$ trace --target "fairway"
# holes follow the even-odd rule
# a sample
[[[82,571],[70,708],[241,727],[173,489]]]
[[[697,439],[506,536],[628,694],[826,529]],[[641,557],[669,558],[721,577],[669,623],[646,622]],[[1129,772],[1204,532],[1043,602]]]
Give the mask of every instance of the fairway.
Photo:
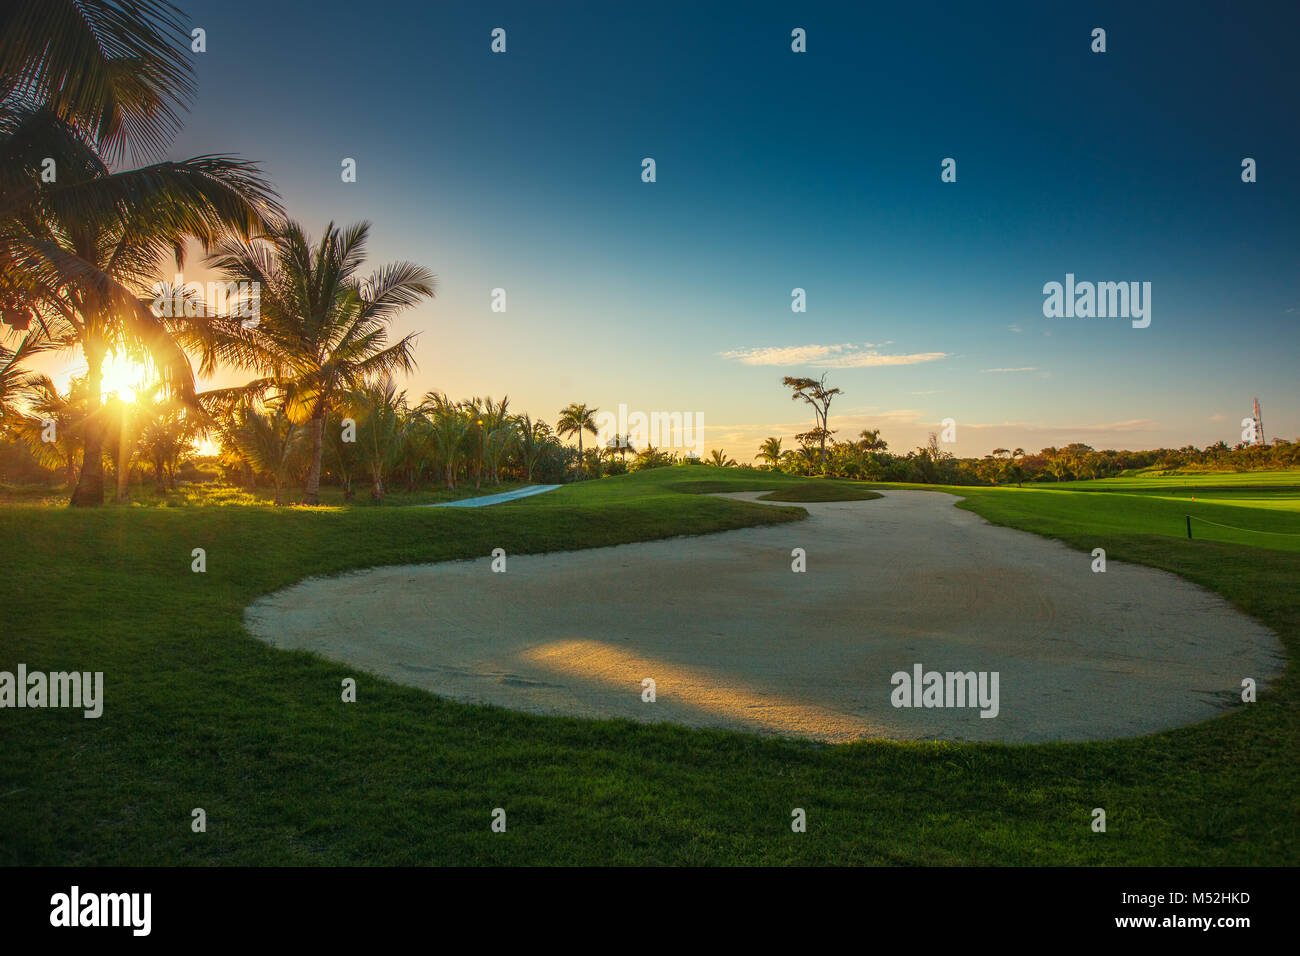
[[[844,742],[870,738],[1016,741],[1094,740],[1136,735],[1207,719],[1231,706],[1244,676],[1265,684],[1281,671],[1278,639],[1215,596],[1163,572],[1112,562],[1104,574],[1090,571],[1090,559],[1045,539],[993,526],[952,506],[957,499],[943,494],[893,490],[884,499],[809,503],[807,520],[794,524],[568,553],[387,568],[307,582],[258,600],[244,617],[251,632],[275,647],[313,651],[342,664],[464,702],[493,704],[542,714],[658,721]],[[999,675],[991,705],[963,695],[961,707],[891,706],[891,676],[919,665],[930,671]],[[859,497],[860,489],[823,483],[819,497]],[[791,554],[802,548],[808,568],[792,574]],[[804,485],[774,495],[813,497]],[[647,678],[656,684],[655,701],[642,697]]]
[[[455,702],[300,652],[269,649],[241,624],[248,604],[305,579],[372,567],[484,559],[501,546],[512,558],[783,523],[793,532],[804,523],[802,508],[737,501],[677,489],[754,491],[808,483],[804,479],[691,465],[572,485],[522,501],[477,510],[404,508],[280,509],[257,507],[72,511],[0,506],[0,536],[27,549],[0,551],[0,571],[12,588],[0,611],[0,647],[7,659],[53,670],[76,665],[106,672],[104,719],[65,712],[9,711],[0,727],[0,785],[7,823],[0,859],[8,863],[515,863],[880,863],[1053,864],[1300,863],[1295,754],[1300,733],[1293,666],[1253,703],[1185,728],[1125,740],[1024,745],[879,741],[823,748],[777,737],[657,723],[548,717]],[[963,488],[959,506],[999,524],[1062,539],[1085,566],[1092,548],[1104,546],[1110,559],[1162,568],[1215,592],[1280,635],[1291,657],[1300,631],[1300,555],[1162,533],[1181,518],[1181,503],[1154,499],[1137,512],[1128,497],[1056,491]],[[505,792],[521,811],[510,841],[494,840],[480,817]],[[816,808],[823,825],[795,841],[778,833],[792,799]],[[221,822],[199,841],[175,822],[196,805]],[[1092,840],[1087,815],[1094,806],[1108,806],[1115,839]],[[359,676],[357,705],[340,703],[340,679]],[[190,573],[191,548],[207,548],[208,573]]]

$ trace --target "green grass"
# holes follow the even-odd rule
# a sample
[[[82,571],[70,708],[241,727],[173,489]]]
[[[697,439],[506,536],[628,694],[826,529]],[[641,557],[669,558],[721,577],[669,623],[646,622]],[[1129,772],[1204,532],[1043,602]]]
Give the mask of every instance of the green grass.
[[[159,491],[153,482],[143,484],[132,484],[129,488],[129,501],[121,506],[113,502],[115,487],[108,487],[106,507],[153,508],[180,508],[224,506],[273,505],[274,489],[268,487],[242,488],[215,483],[197,483],[179,482],[176,490]],[[347,508],[391,507],[449,502],[526,487],[528,482],[505,482],[475,489],[472,484],[462,484],[455,492],[442,489],[421,489],[412,491],[402,487],[387,488],[383,502],[373,502],[368,484],[357,483],[354,487],[354,500],[348,503],[339,487],[325,486],[320,489],[320,507]],[[45,507],[59,507],[67,504],[70,492],[62,486],[0,486],[0,505],[35,505]],[[302,496],[300,487],[291,487],[282,492],[282,501],[285,506],[296,506]]]
[[[1254,489],[1296,491],[1300,486],[1300,471],[1294,470],[1231,472],[1211,472],[1144,474],[1134,476],[1094,480],[1055,482],[1047,481],[1035,483],[1034,487],[1083,491],[1140,491],[1160,494],[1181,491],[1196,493],[1200,490],[1218,489],[1231,491]]]
[[[801,484],[762,495],[760,500],[788,502],[823,502],[878,499],[883,496],[878,492],[873,491],[864,486],[819,481]]]
[[[1132,740],[1082,744],[1018,745],[871,742],[834,746],[664,725],[542,717],[449,702],[303,653],[272,650],[243,631],[241,612],[253,599],[311,575],[385,564],[586,547],[799,519],[803,509],[751,504],[681,491],[786,489],[807,481],[694,465],[580,484],[490,509],[107,508],[94,512],[1,505],[0,668],[103,670],[107,701],[99,721],[65,710],[0,710],[0,864],[789,864],[1300,864],[1297,757],[1300,752],[1300,708],[1294,667],[1259,702],[1200,725]],[[1300,552],[1257,543],[1179,538],[1182,501],[1059,490],[963,488],[964,506],[994,521],[1170,570],[1218,591],[1280,633],[1292,657],[1300,634]],[[1237,524],[1291,522],[1287,514],[1207,504],[1237,514]],[[345,675],[358,677],[359,703],[341,704],[338,686]],[[508,810],[507,834],[489,832],[492,808]],[[808,833],[789,832],[793,807],[808,811]],[[208,573],[190,573],[193,547],[207,549]],[[1107,808],[1108,833],[1089,830],[1093,807]],[[207,811],[208,833],[191,833],[190,810]]]

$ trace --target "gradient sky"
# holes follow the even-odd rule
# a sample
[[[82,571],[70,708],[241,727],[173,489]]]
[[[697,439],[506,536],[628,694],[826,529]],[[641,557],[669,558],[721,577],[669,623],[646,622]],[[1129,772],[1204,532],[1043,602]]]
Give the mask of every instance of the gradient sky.
[[[782,375],[829,375],[844,393],[831,408],[839,439],[876,426],[897,452],[920,444],[945,416],[958,421],[957,455],[1082,441],[1099,448],[1141,448],[1240,440],[1240,421],[1258,395],[1267,436],[1300,437],[1295,357],[1300,350],[1300,187],[1293,167],[1300,153],[1293,47],[1300,19],[1296,4],[932,4],[480,3],[176,0],[207,33],[208,52],[197,56],[199,97],[172,154],[231,153],[261,161],[292,214],[317,235],[327,222],[373,221],[373,263],[410,258],[440,275],[440,297],[401,317],[397,331],[421,331],[411,391],[501,397],[552,422],[565,403],[704,413],[706,446],[749,460],[762,436],[806,430],[812,421],[780,385]],[[1126,319],[1044,319],[1042,286],[1070,272],[1082,280],[1152,282],[1152,325],[1134,330]],[[508,53],[489,52],[492,28],[507,29]],[[358,160],[358,183],[341,183],[341,158]],[[489,311],[494,286],[508,290],[508,313]],[[1108,53],[1089,52],[1093,27],[1106,28]],[[790,312],[793,287],[807,289],[808,313]],[[792,28],[807,30],[808,53],[790,52]],[[957,183],[940,182],[942,158],[957,159]],[[1256,158],[1259,182],[1241,183],[1240,163]],[[641,182],[641,158],[656,159],[658,182]]]

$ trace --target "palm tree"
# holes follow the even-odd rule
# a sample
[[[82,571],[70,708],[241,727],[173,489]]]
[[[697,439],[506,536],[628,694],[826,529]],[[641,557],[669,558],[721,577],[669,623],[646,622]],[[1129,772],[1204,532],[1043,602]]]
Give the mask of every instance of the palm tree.
[[[242,406],[238,424],[233,434],[240,451],[255,467],[271,475],[275,491],[274,506],[282,505],[282,489],[287,482],[293,459],[302,438],[302,429],[290,419],[282,402],[277,402],[264,413],[249,405]]]
[[[522,464],[525,470],[527,482],[532,482],[535,469],[551,435],[549,426],[541,420],[534,421],[525,413],[515,419],[517,431],[517,446]]]
[[[25,361],[49,347],[39,342],[37,334],[29,333],[19,343],[17,348],[12,350],[0,345],[0,437],[7,435],[10,429],[23,419],[17,404],[17,400],[37,382],[38,376],[24,368]]]
[[[128,406],[128,418],[123,422],[124,436],[119,457],[119,500],[125,500],[125,471],[129,469],[131,453],[137,448],[148,457],[154,468],[156,486],[159,491],[174,490],[177,471],[182,459],[192,450],[197,424],[194,414],[174,396],[163,395],[157,385],[138,393],[134,407]]]
[[[429,416],[433,427],[432,446],[438,459],[443,464],[445,479],[448,490],[456,490],[456,474],[470,427],[471,418],[459,405],[449,400],[446,395],[431,391],[425,395],[419,409]]]
[[[232,319],[214,320],[211,337],[193,336],[187,341],[202,351],[205,374],[221,361],[256,371],[265,377],[246,386],[251,394],[278,392],[292,421],[310,425],[311,459],[303,500],[308,505],[318,504],[325,418],[343,395],[378,377],[414,371],[414,333],[388,345],[388,324],[395,315],[435,294],[436,277],[424,268],[405,261],[382,266],[365,279],[358,278],[370,229],[367,221],[340,230],[331,222],[314,248],[299,223],[289,222],[251,243],[224,241],[210,262],[226,279],[260,284],[260,313],[256,325]]]
[[[501,457],[507,452],[515,436],[515,430],[508,421],[509,396],[504,396],[500,403],[494,403],[490,395],[484,401],[479,421],[479,426],[482,434],[483,448],[489,472],[489,481],[493,484],[499,483],[499,465]]]
[[[615,452],[619,454],[621,461],[625,462],[627,452],[631,451],[635,454],[635,449],[631,444],[630,435],[621,435],[615,434],[606,442],[606,449],[611,455]]]
[[[398,392],[392,377],[387,377],[381,381],[363,386],[353,398],[350,406],[358,415],[358,443],[362,458],[370,470],[372,482],[371,497],[374,502],[382,502],[385,493],[384,478],[400,445],[400,425],[406,410],[406,392]]]
[[[323,461],[340,483],[345,502],[353,501],[352,475],[360,465],[360,456],[355,439],[349,442],[345,437],[343,420],[345,413],[341,410],[331,414],[323,430],[324,436]]]
[[[759,452],[754,458],[764,460],[770,467],[775,468],[781,459],[782,455],[782,440],[778,437],[769,437],[762,442]]]
[[[728,458],[724,450],[711,450],[709,463],[716,467],[736,467],[738,462],[733,458]]]
[[[71,488],[76,484],[78,471],[78,454],[82,448],[80,429],[86,421],[88,392],[85,377],[70,380],[67,393],[61,393],[48,375],[34,375],[27,389],[30,416],[24,418],[15,429],[28,446],[37,460],[47,467],[63,469],[66,487]],[[46,430],[47,421],[53,428],[52,437]]]
[[[104,356],[125,349],[150,353],[166,384],[188,398],[193,394],[193,374],[168,329],[139,299],[164,254],[180,252],[187,237],[206,243],[230,232],[246,235],[265,227],[268,215],[278,214],[273,195],[254,165],[219,155],[111,172],[108,163],[162,153],[177,130],[193,93],[188,27],[178,9],[159,0],[11,0],[0,9],[0,298],[4,315],[25,327],[34,317],[44,338],[69,348],[81,346],[87,361],[91,413],[103,407],[99,388]],[[102,427],[86,428],[84,462],[73,504],[99,504],[103,500]],[[51,183],[42,174],[51,159],[57,174]]]
[[[159,154],[167,146],[194,94],[189,27],[180,10],[163,0],[9,0],[0,9],[0,101],[17,97],[46,106],[71,126],[87,135],[110,160],[119,160],[125,152]]]
[[[576,433],[578,440],[578,452],[577,465],[580,473],[583,461],[583,433],[588,432],[595,436],[598,432],[594,419],[599,410],[595,408],[590,409],[584,404],[572,403],[562,410],[555,430],[560,437],[568,437]]]
[[[394,454],[394,471],[406,475],[407,491],[415,491],[420,487],[425,470],[432,464],[432,425],[422,410],[409,408],[402,410],[398,424],[398,442]]]
[[[149,310],[149,291],[166,257],[182,266],[187,238],[207,244],[228,233],[248,234],[263,227],[274,208],[273,195],[252,164],[220,157],[202,157],[177,163],[163,163],[127,174],[112,174],[100,158],[66,129],[57,184],[43,185],[18,202],[11,178],[0,182],[0,206],[18,206],[14,215],[0,218],[0,299],[22,302],[32,310],[44,339],[65,348],[80,348],[86,360],[92,412],[102,406],[102,367],[108,355],[125,352],[149,356],[167,387],[191,401],[195,382],[188,360],[177,341],[175,326],[194,322],[182,316],[170,323]],[[72,504],[97,505],[103,501],[102,428],[86,429],[84,464]],[[30,114],[16,123],[0,121],[0,167],[29,126],[52,123],[49,114]],[[18,150],[55,148],[36,139]]]
[[[888,443],[880,438],[881,429],[866,429],[860,432],[860,440],[857,446],[864,452],[888,450]]]

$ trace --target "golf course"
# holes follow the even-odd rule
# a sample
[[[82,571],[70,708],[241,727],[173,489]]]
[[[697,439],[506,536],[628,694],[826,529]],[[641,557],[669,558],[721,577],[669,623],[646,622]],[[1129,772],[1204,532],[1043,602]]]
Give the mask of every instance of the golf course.
[[[1296,761],[1300,722],[1294,666],[1260,679],[1257,702],[1220,695],[1216,716],[1167,730],[1116,739],[1028,743],[876,738],[845,743],[660,720],[559,716],[457,701],[309,651],[268,647],[244,626],[248,607],[300,582],[368,569],[482,561],[501,548],[512,563],[502,585],[529,562],[570,561],[574,552],[653,542],[667,548],[777,531],[793,542],[818,507],[886,507],[901,487],[683,464],[586,482],[484,508],[330,507],[283,509],[261,504],[63,510],[12,500],[0,506],[0,539],[24,544],[0,553],[7,598],[0,610],[0,654],[32,668],[105,672],[104,716],[87,721],[79,711],[13,710],[0,725],[0,796],[7,825],[0,860],[7,865],[182,864],[931,864],[1236,865],[1300,863]],[[960,497],[951,508],[998,527],[1031,534],[1077,553],[1081,577],[1101,579],[1087,570],[1095,547],[1111,562],[1176,576],[1276,635],[1289,663],[1300,632],[1300,484],[1283,473],[1096,480],[1086,486],[905,488],[908,496]],[[812,638],[824,624],[816,610],[771,604],[764,613],[791,616],[782,632]],[[593,596],[571,572],[549,606],[579,618]],[[660,592],[657,605],[625,606],[626,621],[671,613],[673,594]],[[510,815],[507,834],[491,833],[484,821],[499,806]],[[807,834],[791,834],[788,819],[796,806],[809,814]],[[207,832],[188,826],[193,808],[205,809]],[[1107,811],[1106,832],[1090,828],[1094,807]],[[356,680],[356,703],[340,699],[345,678]],[[742,500],[745,492],[775,492],[780,501]],[[191,570],[195,547],[206,552],[206,571]],[[816,582],[816,549],[810,549],[807,580]]]

